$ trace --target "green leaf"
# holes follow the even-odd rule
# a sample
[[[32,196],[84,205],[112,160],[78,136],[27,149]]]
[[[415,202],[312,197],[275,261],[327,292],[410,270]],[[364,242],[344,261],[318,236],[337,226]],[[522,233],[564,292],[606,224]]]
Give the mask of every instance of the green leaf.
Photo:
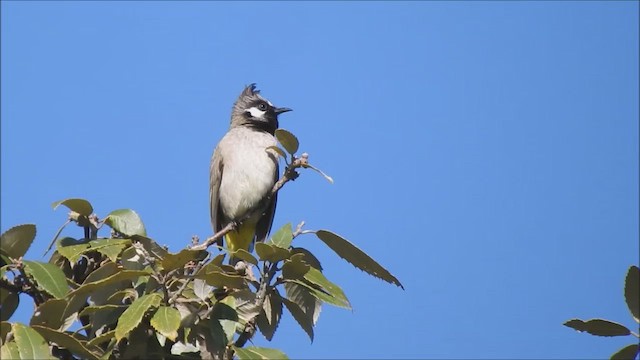
[[[4,343],[7,339],[7,335],[11,330],[11,323],[10,323],[6,321],[2,321],[1,323],[0,321],[0,344]]]
[[[85,253],[90,246],[87,239],[76,240],[67,236],[56,241],[56,249],[60,255],[67,259],[72,263],[76,263],[82,254]]]
[[[38,306],[33,315],[30,321],[30,326],[41,325],[56,329],[61,329],[65,322],[64,316],[67,305],[66,299],[50,299]]]
[[[286,282],[284,285],[286,291],[287,299],[295,303],[303,312],[313,325],[315,325],[319,317],[321,310],[321,301],[312,293],[313,291],[306,287],[294,282]]]
[[[9,341],[11,342],[4,343],[0,349],[0,359],[20,359],[20,353],[17,345],[15,341]]]
[[[207,256],[208,252],[203,250],[198,250],[183,249],[179,253],[175,254],[166,254],[164,258],[160,261],[163,268],[166,272],[176,269],[184,267],[184,265],[191,261],[197,262],[204,259]]]
[[[631,266],[628,271],[625,280],[625,285],[624,292],[626,303],[635,321],[640,323],[640,269],[636,266]]]
[[[290,255],[290,251],[286,249],[281,248],[277,246],[266,243],[259,242],[255,244],[255,248],[256,252],[261,260],[270,262],[275,263],[282,260],[287,259]]]
[[[381,279],[385,281],[396,285],[404,289],[402,285],[396,277],[361,250],[347,240],[338,235],[326,230],[318,230],[316,233],[317,237],[330,247],[336,254],[358,268],[373,276]]]
[[[289,248],[293,239],[292,230],[292,226],[290,222],[281,227],[271,238],[270,243],[281,248],[285,249]]]
[[[61,269],[52,264],[33,261],[24,261],[25,271],[28,275],[34,278],[40,288],[44,289],[46,292],[59,299],[65,297],[69,290],[66,277]]]
[[[50,355],[48,344],[40,334],[31,328],[19,323],[13,323],[13,332],[20,356],[21,359],[56,359]]]
[[[585,322],[585,321],[578,319],[573,319],[564,323],[565,326],[569,327],[581,332],[587,332],[593,335],[610,337],[613,336],[625,336],[630,334],[630,330],[621,324],[602,319],[592,319]]]
[[[304,255],[303,259],[306,263],[315,268],[321,271],[323,270],[323,269],[319,260],[308,250],[304,248],[298,247],[292,247],[291,250],[292,256],[296,254],[302,254]]]
[[[289,279],[293,280],[302,278],[308,273],[311,267],[303,259],[305,255],[302,254],[291,255],[290,259],[285,260],[282,269],[282,275],[284,279]]]
[[[231,275],[227,274],[217,271],[213,271],[206,273],[199,272],[195,277],[196,278],[204,280],[207,284],[219,288],[225,286],[229,288],[241,289],[246,287],[243,276]]]
[[[114,338],[115,334],[115,329],[110,331],[102,334],[88,341],[87,344],[88,347],[93,348],[97,347],[101,344]]]
[[[263,306],[263,310],[257,321],[257,325],[261,332],[267,340],[271,341],[279,324],[282,314],[283,305],[280,295],[275,288],[266,297]]]
[[[181,319],[180,314],[178,310],[172,307],[160,306],[150,321],[152,327],[164,336],[168,338],[174,342],[178,335],[178,329],[180,325]]]
[[[120,209],[111,212],[105,219],[105,223],[113,229],[122,234],[131,236],[134,235],[146,236],[146,231],[140,217],[135,211],[128,209]]]
[[[9,320],[19,305],[20,298],[18,294],[14,292],[9,291],[3,288],[0,288],[0,298],[3,301],[0,301],[0,321],[5,321]]]
[[[624,347],[612,355],[610,359],[613,360],[634,360],[638,357],[639,351],[639,345],[637,344],[632,344],[625,347]]]
[[[255,317],[263,310],[259,308],[256,303],[256,294],[249,290],[242,290],[234,292],[231,296],[235,299],[235,308],[238,315],[238,321],[243,325]]]
[[[264,150],[272,150],[278,154],[278,155],[286,160],[286,155],[285,153],[282,149],[277,146],[269,146]]]
[[[93,209],[91,204],[87,200],[75,198],[68,199],[57,201],[52,204],[54,211],[59,205],[63,205],[70,209],[71,211],[75,211],[81,215],[88,216],[93,213]]]
[[[314,335],[312,318],[311,318],[295,303],[285,298],[282,298],[283,303],[294,318],[302,328],[307,334],[312,343]]]
[[[5,232],[0,237],[0,253],[9,257],[16,259],[23,257],[26,253],[36,236],[36,226],[33,224],[23,224],[11,228]]]
[[[142,295],[140,298],[136,299],[122,315],[119,320],[115,330],[115,337],[118,342],[125,337],[140,324],[146,312],[151,308],[158,307],[162,300],[162,298],[158,293]]]
[[[297,138],[293,134],[286,130],[282,129],[277,129],[275,132],[275,136],[280,143],[284,147],[286,151],[292,155],[296,153],[299,147],[299,142]]]
[[[68,349],[69,351],[83,359],[99,359],[98,355],[92,352],[80,341],[69,334],[70,333],[63,332],[46,327],[37,325],[31,326],[35,330],[46,340],[54,343],[60,347]]]
[[[253,359],[264,360],[278,359],[285,360],[289,358],[281,351],[277,349],[268,348],[252,346],[248,346],[250,347],[242,348],[234,347],[235,353],[239,360],[255,360]]]
[[[351,305],[345,294],[341,288],[337,285],[328,280],[320,271],[312,267],[304,276],[306,280],[323,288],[335,301],[325,301],[331,304],[347,309],[351,309]]]
[[[250,253],[243,249],[239,249],[234,252],[231,252],[233,257],[243,260],[250,263],[254,265],[258,265],[258,260]]]
[[[148,276],[149,272],[145,271],[131,270],[122,270],[106,278],[97,281],[91,282],[86,282],[78,288],[69,293],[67,297],[70,298],[74,296],[78,296],[94,292],[96,290],[104,287],[108,285],[114,284],[125,280],[129,280],[136,279],[141,276]]]
[[[223,348],[232,342],[238,320],[238,314],[236,311],[236,302],[234,297],[228,296],[215,304],[211,316],[211,325],[213,332],[213,340],[217,348]]]

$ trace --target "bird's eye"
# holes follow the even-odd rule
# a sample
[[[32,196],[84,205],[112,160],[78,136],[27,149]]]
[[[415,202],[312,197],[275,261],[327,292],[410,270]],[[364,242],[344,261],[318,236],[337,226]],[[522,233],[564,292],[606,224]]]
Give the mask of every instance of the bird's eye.
[[[266,103],[261,103],[258,105],[258,109],[262,111],[266,111],[267,110],[267,106]]]

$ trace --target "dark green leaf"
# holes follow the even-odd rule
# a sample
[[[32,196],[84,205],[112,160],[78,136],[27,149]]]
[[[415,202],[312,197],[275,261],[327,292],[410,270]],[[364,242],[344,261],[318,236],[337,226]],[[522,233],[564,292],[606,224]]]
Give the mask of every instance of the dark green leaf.
[[[56,298],[64,298],[69,291],[66,277],[61,269],[52,264],[33,261],[24,261],[25,267],[25,272],[37,282],[38,286]]]
[[[17,323],[13,323],[13,332],[20,356],[21,359],[55,359],[50,354],[48,344],[40,334],[30,327]]]
[[[287,308],[294,318],[302,328],[307,334],[312,342],[313,342],[314,333],[313,328],[313,324],[312,317],[308,316],[297,304],[287,299],[282,298],[283,303]]]
[[[135,211],[128,209],[119,209],[111,212],[105,219],[105,223],[113,229],[122,234],[131,236],[134,235],[146,236],[146,231],[139,215]]]
[[[275,360],[277,359],[282,360],[286,360],[289,358],[281,351],[276,349],[260,347],[252,346],[248,346],[250,347],[242,348],[234,347],[235,353],[239,360]]]
[[[303,259],[306,263],[315,268],[321,271],[323,270],[323,269],[319,260],[308,250],[304,248],[298,247],[292,247],[291,250],[292,255],[298,254],[302,254],[304,255]]]
[[[640,269],[636,266],[631,266],[628,271],[626,276],[624,294],[625,292],[625,299],[628,307],[632,315],[636,322],[640,322]]]
[[[0,344],[3,344],[7,339],[7,335],[11,330],[11,323],[10,323],[6,321],[2,321],[1,323],[0,321]]]
[[[160,306],[150,321],[151,326],[157,331],[174,342],[178,335],[178,329],[180,325],[181,319],[180,314],[178,310],[172,307]]]
[[[286,291],[287,299],[295,303],[305,313],[311,324],[315,325],[319,317],[321,310],[321,302],[306,288],[295,283],[287,282],[284,286]]]
[[[263,310],[258,319],[257,323],[258,327],[267,340],[271,341],[279,324],[282,314],[283,305],[280,294],[275,289],[266,296],[263,306]]]
[[[5,321],[9,320],[17,308],[19,304],[19,296],[16,292],[9,291],[3,288],[0,288],[0,299],[3,299],[0,303],[0,321]]]
[[[16,259],[23,257],[26,253],[36,236],[36,226],[33,224],[23,224],[11,228],[5,232],[0,237],[0,253],[9,257]]]
[[[565,326],[569,327],[581,332],[587,332],[593,335],[602,336],[625,336],[630,334],[630,330],[621,324],[602,319],[593,319],[586,321],[578,319],[573,319],[564,323]]]
[[[83,359],[99,359],[98,355],[92,352],[80,341],[69,334],[70,333],[63,332],[38,325],[32,325],[32,328],[35,330],[46,340],[54,343],[60,347],[68,349],[69,351]]]
[[[41,325],[55,329],[61,329],[65,322],[64,316],[67,305],[67,301],[64,299],[50,299],[37,307],[30,321],[30,325]]]
[[[76,240],[67,236],[56,241],[56,249],[60,255],[66,258],[72,263],[76,263],[82,254],[85,253],[90,246],[87,239]]]
[[[345,239],[338,235],[326,230],[318,230],[316,233],[317,237],[330,247],[336,254],[358,268],[373,276],[398,286],[405,289],[396,277],[361,250]]]
[[[258,265],[258,260],[250,253],[243,249],[238,249],[238,250],[232,253],[233,257],[243,260],[250,263],[254,265]]]
[[[214,271],[206,273],[199,272],[195,277],[203,280],[209,285],[219,288],[225,286],[229,288],[241,289],[246,287],[243,276],[231,275],[227,274],[217,271]]]
[[[93,209],[91,204],[87,200],[75,198],[70,198],[72,199],[67,199],[54,202],[52,206],[54,210],[60,205],[64,205],[72,211],[79,213],[81,215],[88,216],[93,213]]]
[[[292,230],[292,226],[290,222],[281,227],[271,238],[270,243],[281,248],[285,249],[289,248],[293,239]]]
[[[236,300],[234,297],[228,296],[215,304],[211,316],[211,324],[210,324],[215,331],[213,340],[216,345],[216,348],[223,348],[231,342],[235,333],[236,325],[239,318],[236,309]]]
[[[285,261],[282,268],[282,275],[284,279],[289,279],[293,280],[302,278],[308,273],[311,267],[303,260],[304,256],[303,254],[295,254]]]
[[[156,293],[154,294],[150,294],[144,295],[134,301],[122,315],[119,320],[115,330],[115,337],[117,341],[125,337],[140,324],[146,312],[151,308],[158,307],[162,300],[162,297]]]
[[[632,344],[625,347],[624,347],[612,355],[610,359],[613,360],[634,360],[638,357],[639,351],[639,345],[637,344]]]
[[[255,244],[255,248],[256,252],[261,260],[270,262],[275,263],[282,260],[287,259],[290,255],[290,251],[286,249],[281,248],[277,246],[265,243],[259,242]]]
[[[242,290],[234,292],[231,296],[235,299],[235,308],[237,312],[238,316],[238,321],[243,325],[255,317],[260,313],[261,309],[257,307],[256,300],[256,294],[249,290]]]
[[[194,250],[186,249],[182,249],[179,253],[175,254],[166,254],[164,258],[160,261],[163,268],[166,272],[176,269],[184,267],[184,265],[192,261],[197,262],[204,259],[208,255],[207,251]]]
[[[311,268],[304,277],[308,281],[321,287],[334,299],[336,300],[335,302],[331,301],[327,301],[328,303],[336,305],[347,309],[351,309],[351,305],[349,301],[341,288],[337,285],[328,280],[320,271],[314,268]]]
[[[284,129],[277,129],[275,132],[275,136],[280,143],[284,147],[286,151],[292,155],[296,153],[299,147],[299,142],[295,135]]]
[[[97,347],[101,344],[110,340],[115,337],[115,329],[110,331],[102,334],[88,341],[87,345],[89,348],[93,348]]]

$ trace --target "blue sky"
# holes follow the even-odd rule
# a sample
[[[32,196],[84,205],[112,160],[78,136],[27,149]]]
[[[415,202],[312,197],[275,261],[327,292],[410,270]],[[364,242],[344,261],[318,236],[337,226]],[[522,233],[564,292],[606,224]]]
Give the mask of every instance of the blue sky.
[[[149,235],[175,252],[189,243],[191,235],[210,236],[208,201],[208,166],[213,147],[227,130],[231,105],[245,84],[254,82],[274,104],[295,109],[281,117],[280,125],[296,134],[312,163],[335,178],[333,186],[309,170],[280,193],[274,227],[306,220],[308,230],[326,228],[345,236],[380,262],[405,284],[405,292],[364,274],[339,259],[311,235],[295,240],[318,254],[329,278],[343,287],[355,311],[324,307],[312,345],[290,316],[285,317],[271,345],[257,334],[255,344],[280,348],[294,358],[605,358],[632,339],[591,337],[561,326],[567,319],[602,317],[634,326],[621,294],[626,268],[638,262],[638,132],[638,2],[211,2],[30,2],[2,1],[1,230],[22,223],[37,223],[38,237],[28,256],[38,258],[66,216],[64,210],[51,211],[51,202],[70,197],[87,198],[100,216],[119,208],[133,208],[143,217]],[[32,306],[25,300],[14,320],[26,322]],[[75,228],[66,234],[81,236]]]

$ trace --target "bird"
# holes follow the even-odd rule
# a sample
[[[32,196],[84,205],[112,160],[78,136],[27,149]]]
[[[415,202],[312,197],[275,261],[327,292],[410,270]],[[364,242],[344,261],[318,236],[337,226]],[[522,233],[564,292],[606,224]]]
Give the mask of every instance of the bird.
[[[241,249],[252,252],[256,241],[265,241],[272,226],[277,200],[276,194],[270,197],[272,189],[279,176],[278,154],[268,147],[277,146],[275,131],[279,127],[278,116],[293,109],[285,107],[276,107],[268,100],[262,97],[254,82],[245,87],[233,105],[229,129],[214,149],[210,164],[210,215],[214,233],[218,232],[230,223],[234,223],[236,228],[224,235],[232,266],[239,261],[232,254]],[[222,247],[222,237],[217,244]]]

